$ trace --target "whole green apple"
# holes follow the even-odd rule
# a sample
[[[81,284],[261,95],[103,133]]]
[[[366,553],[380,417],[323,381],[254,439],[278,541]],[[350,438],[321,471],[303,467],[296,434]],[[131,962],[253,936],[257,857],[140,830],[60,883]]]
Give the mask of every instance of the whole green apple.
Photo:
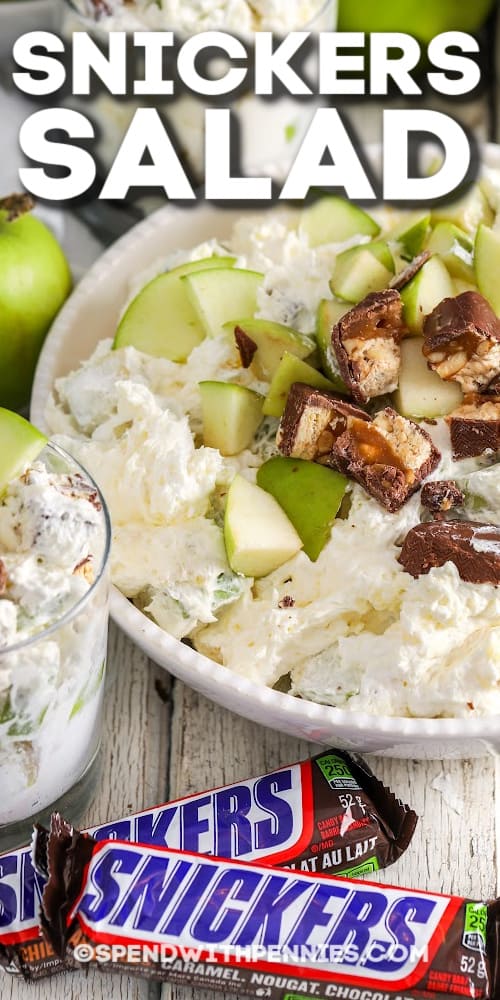
[[[475,32],[480,28],[489,12],[494,6],[495,0],[476,0],[475,4],[467,0],[379,0],[375,3],[371,0],[340,0],[339,9],[339,30],[372,32],[403,31],[416,37],[423,42],[428,42],[436,35],[444,31],[459,30],[466,32]]]
[[[18,410],[28,403],[36,363],[46,334],[54,318],[71,290],[72,282],[68,263],[56,239],[43,223],[31,214],[33,201],[26,195],[13,195],[0,200],[0,405]]]

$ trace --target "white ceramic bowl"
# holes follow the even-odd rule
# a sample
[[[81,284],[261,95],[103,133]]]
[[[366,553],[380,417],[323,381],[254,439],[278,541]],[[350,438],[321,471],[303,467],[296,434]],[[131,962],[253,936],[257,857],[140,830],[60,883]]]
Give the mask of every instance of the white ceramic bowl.
[[[500,752],[500,716],[471,719],[419,719],[386,717],[349,712],[301,700],[245,680],[169,636],[114,589],[111,604],[111,616],[135,642],[156,662],[203,694],[234,712],[278,730],[316,742],[390,756],[424,758],[464,758]],[[120,311],[128,292],[129,281],[136,274],[176,249],[187,249],[214,235],[224,238],[241,213],[201,204],[195,208],[181,209],[167,206],[137,226],[111,248],[95,263],[62,310],[45,343],[37,369],[32,400],[31,418],[39,427],[44,428],[44,407],[55,378],[68,372],[91,354],[99,339],[114,334]],[[485,163],[500,168],[500,147],[488,145],[485,149]]]

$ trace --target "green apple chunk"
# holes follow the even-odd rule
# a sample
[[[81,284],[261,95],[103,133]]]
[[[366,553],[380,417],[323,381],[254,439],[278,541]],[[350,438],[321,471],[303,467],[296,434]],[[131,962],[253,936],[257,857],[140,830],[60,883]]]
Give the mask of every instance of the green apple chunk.
[[[485,225],[481,225],[477,232],[475,244],[475,271],[477,284],[480,292],[488,301],[496,314],[500,316],[500,232],[489,228]]]
[[[336,386],[320,372],[295,356],[285,352],[273,377],[268,394],[264,402],[263,413],[268,416],[281,417],[284,410],[290,389],[293,383],[300,382],[313,387],[331,392],[337,392]]]
[[[316,337],[320,358],[320,364],[324,373],[331,381],[336,391],[348,395],[348,391],[340,375],[332,349],[332,330],[345,313],[349,311],[349,307],[346,303],[334,300],[325,299],[320,302],[317,315]]]
[[[113,345],[114,350],[129,345],[145,353],[177,362],[185,362],[194,348],[205,338],[205,329],[187,294],[185,286],[180,279],[186,275],[196,273],[201,270],[228,268],[235,266],[236,257],[213,257],[185,263],[157,277],[147,284],[130,304],[120,322]]]
[[[30,212],[33,203],[28,196],[13,195],[0,201],[0,405],[19,409],[28,403],[36,364],[44,339],[53,320],[71,291],[72,279],[67,260],[58,242],[48,228]]]
[[[181,280],[185,285],[190,300],[207,335],[211,337],[217,337],[223,332],[225,324],[239,316],[251,316],[257,311],[257,293],[264,276],[260,273],[244,269],[230,268],[214,268],[185,275]]]
[[[423,321],[426,315],[430,314],[433,310],[443,299],[454,295],[454,289],[452,280],[444,264],[437,256],[433,256],[422,266],[415,276],[401,291],[401,296],[404,306],[404,318],[410,332],[417,335],[422,333]]]
[[[203,432],[204,444],[208,447],[216,448],[225,456],[237,455],[249,446],[262,419],[263,396],[247,388],[234,383],[211,381],[199,382],[202,406]]]
[[[409,213],[409,216],[405,220],[391,230],[387,235],[387,239],[398,243],[401,248],[401,255],[405,260],[410,261],[421,252],[425,243],[430,227],[430,213],[423,214],[418,212]]]
[[[422,352],[423,338],[412,337],[404,340],[401,345],[401,364],[398,387],[393,397],[395,407],[402,416],[416,419],[441,417],[451,412],[462,403],[463,396],[460,386],[455,382],[442,380],[437,373],[428,368],[426,359]]]
[[[303,543],[304,551],[312,561],[316,561],[330,537],[331,529],[341,505],[348,483],[346,477],[335,471],[308,461],[277,456],[262,465],[257,474],[257,483],[277,500],[294,526]]]
[[[250,577],[262,577],[272,572],[297,554],[302,547],[302,542],[293,525],[277,501],[266,491],[237,475],[231,485],[228,493],[224,524],[224,537],[228,562],[234,572]]]
[[[29,464],[36,459],[47,443],[47,438],[35,427],[19,415],[4,408],[0,408],[0,490],[4,489],[8,483],[20,475]]]
[[[342,198],[335,196],[327,196],[320,199],[303,211],[300,218],[299,227],[301,231],[307,234],[310,246],[315,247],[322,244],[335,243],[341,243],[356,235],[376,236],[380,231],[380,226],[366,213],[362,209]]]
[[[494,220],[494,214],[480,185],[475,184],[465,196],[451,203],[440,205],[432,210],[431,216],[433,224],[442,221],[450,222],[469,233],[474,233],[480,224],[491,226]]]
[[[366,244],[346,250],[337,256],[333,274],[330,284],[332,292],[339,298],[351,303],[357,303],[370,293],[387,287],[394,273],[394,261],[387,243],[378,242],[370,244]]]
[[[473,283],[475,279],[473,264],[473,244],[468,234],[452,223],[448,222],[439,222],[432,232],[427,243],[427,249],[436,253],[440,256],[452,277]]]
[[[276,371],[285,352],[300,358],[306,358],[314,352],[316,344],[314,338],[300,333],[285,325],[262,319],[243,318],[231,322],[225,325],[224,330],[233,337],[236,327],[243,331],[258,347],[252,362],[252,367],[258,378],[269,381]]]

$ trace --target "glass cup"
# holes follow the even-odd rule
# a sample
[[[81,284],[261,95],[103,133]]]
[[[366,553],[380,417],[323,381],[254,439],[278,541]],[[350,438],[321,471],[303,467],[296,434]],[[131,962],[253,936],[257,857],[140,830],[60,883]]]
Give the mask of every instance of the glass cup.
[[[109,559],[111,532],[108,512],[98,488],[86,471],[60,448],[49,443],[38,458],[51,473],[77,475],[99,498],[100,537],[95,548],[95,577],[90,587],[80,599],[56,621],[26,640],[0,649],[0,852],[27,842],[34,820],[46,822],[53,810],[59,810],[78,823],[93,797],[97,786],[109,608]]]
[[[109,170],[120,144],[137,108],[147,103],[157,106],[171,125],[177,140],[177,147],[195,182],[202,182],[204,172],[204,113],[207,105],[203,98],[184,93],[169,102],[151,99],[118,99],[103,92],[89,102],[72,98],[71,103],[89,115],[99,128],[100,136],[96,151],[105,170]],[[317,107],[325,103],[321,98],[300,100],[285,96],[272,100],[260,98],[248,90],[235,98],[228,94],[227,103],[238,116],[241,135],[241,165],[244,170],[253,170],[260,164],[287,164],[292,161]],[[144,30],[137,18],[129,28],[123,14],[118,22],[113,18],[94,20],[88,13],[89,0],[63,0],[61,33],[68,40],[75,31],[86,31],[102,44],[111,30]],[[335,29],[337,18],[337,0],[318,0],[317,13],[307,24],[296,24],[295,30],[306,30],[314,34]],[[306,67],[314,80],[315,56],[306,61]],[[162,30],[173,30],[178,38],[182,37],[174,24],[161,24]],[[220,22],[210,27],[219,30],[226,30]],[[133,19],[134,0],[127,6]],[[161,15],[156,9],[156,29]],[[95,4],[96,12],[103,7]]]

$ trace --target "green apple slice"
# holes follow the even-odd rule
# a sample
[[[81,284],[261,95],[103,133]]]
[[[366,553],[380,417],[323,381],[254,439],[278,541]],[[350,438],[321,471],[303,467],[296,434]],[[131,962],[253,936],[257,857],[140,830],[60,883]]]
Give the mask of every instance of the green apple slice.
[[[218,337],[224,330],[224,325],[238,316],[251,316],[257,311],[257,292],[263,281],[263,274],[249,270],[233,268],[214,268],[186,275],[181,280],[185,285],[190,300],[207,335],[211,337]]]
[[[451,203],[440,205],[433,209],[431,215],[433,223],[444,221],[452,223],[469,233],[474,233],[480,224],[491,226],[494,220],[494,214],[484,193],[479,184],[475,184],[465,196]]]
[[[194,348],[205,338],[205,330],[181,280],[185,275],[214,268],[232,268],[237,258],[215,256],[196,261],[187,262],[157,277],[147,284],[130,304],[120,322],[113,345],[114,349],[130,346],[155,357],[161,357],[176,362],[185,362]]]
[[[11,481],[20,475],[28,465],[36,459],[47,443],[47,438],[36,428],[21,416],[4,408],[0,408],[0,490],[4,489]]]
[[[273,457],[261,466],[257,475],[257,483],[277,500],[294,526],[303,543],[304,551],[312,561],[316,561],[330,537],[331,529],[341,505],[348,483],[346,477],[335,471],[309,461],[280,457]]]
[[[454,279],[453,283],[454,291],[454,295],[457,296],[464,292],[471,291],[478,291],[477,285],[460,279]]]
[[[332,349],[332,331],[340,319],[348,312],[350,307],[346,303],[334,300],[324,299],[319,304],[317,316],[316,339],[320,356],[321,367],[324,373],[331,381],[336,391],[341,393],[348,394],[348,390],[340,375],[335,356]]]
[[[423,321],[426,315],[430,314],[442,299],[454,296],[454,289],[452,280],[443,262],[437,256],[433,256],[422,266],[415,276],[400,292],[404,307],[404,318],[410,332],[417,335],[422,334]]]
[[[201,394],[204,444],[208,447],[216,448],[225,456],[237,455],[250,445],[256,431],[262,420],[263,396],[245,387],[229,382],[205,381],[198,384]]]
[[[258,378],[269,381],[276,371],[285,352],[292,354],[300,358],[306,358],[313,354],[316,345],[313,337],[300,333],[285,325],[262,319],[255,319],[248,317],[230,322],[223,327],[229,335],[234,336],[235,329],[239,327],[257,346],[257,350],[252,361],[252,369],[256,374]]]
[[[302,542],[292,523],[276,500],[266,491],[237,475],[231,485],[228,493],[224,524],[224,537],[228,562],[234,572],[250,577],[261,577],[269,574],[293,557],[302,547]]]
[[[469,282],[474,282],[475,276],[473,265],[473,244],[468,234],[451,222],[442,221],[438,223],[432,232],[427,243],[427,249],[438,254],[442,260],[451,276]]]
[[[265,399],[263,409],[264,415],[278,417],[282,416],[291,387],[295,382],[300,382],[318,389],[335,392],[337,387],[320,372],[315,369],[305,362],[293,355],[285,352],[273,377],[268,394]]]
[[[496,314],[500,316],[500,232],[489,228],[485,225],[480,225],[477,232],[475,243],[475,271],[477,284],[480,292],[488,301]]]
[[[330,285],[332,292],[339,298],[351,303],[357,303],[370,293],[387,287],[394,273],[394,261],[388,245],[382,241],[349,249],[338,255]]]
[[[412,337],[401,341],[401,364],[398,388],[393,396],[394,406],[402,416],[417,419],[441,417],[451,412],[462,403],[463,396],[460,386],[455,382],[442,380],[437,373],[428,368],[427,361],[422,352],[423,338]]]
[[[388,240],[397,242],[401,248],[401,255],[406,261],[410,261],[422,251],[430,228],[430,213],[413,212],[408,214],[404,221],[392,229],[387,235]]]
[[[308,237],[309,245],[313,247],[330,243],[341,243],[357,235],[377,236],[380,231],[380,225],[360,208],[344,199],[336,196],[327,196],[320,199],[303,211],[300,218],[299,227]]]

